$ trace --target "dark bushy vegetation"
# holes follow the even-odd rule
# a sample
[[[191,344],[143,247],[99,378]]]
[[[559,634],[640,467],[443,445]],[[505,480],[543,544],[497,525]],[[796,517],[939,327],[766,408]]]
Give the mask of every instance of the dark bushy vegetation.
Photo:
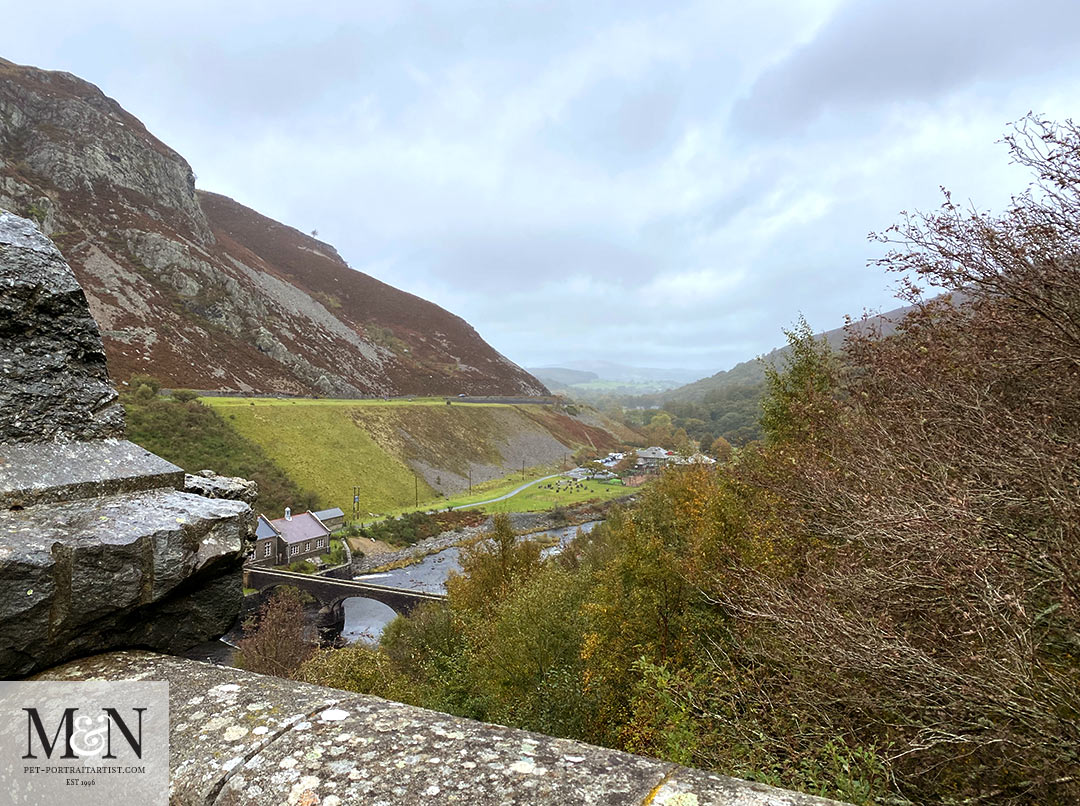
[[[915,308],[892,336],[859,330],[837,354],[797,327],[784,366],[769,374],[760,441],[717,470],[696,466],[674,470],[554,561],[541,562],[536,545],[515,542],[507,521],[498,520],[491,538],[462,553],[463,574],[450,578],[447,604],[422,607],[387,628],[381,648],[318,652],[299,671],[309,680],[388,696],[466,716],[587,740],[859,803],[1070,804],[1080,802],[1080,196],[1080,129],[1028,118],[1008,140],[1015,160],[1034,169],[1037,183],[1000,217],[962,212],[948,200],[937,214],[909,217],[883,237],[895,247],[882,264],[906,277]],[[964,296],[922,302],[917,282]]]
[[[304,604],[308,597],[296,588],[284,587],[275,590],[262,605],[257,614],[244,624],[244,637],[238,642],[237,665],[250,671],[288,677],[312,654],[313,648],[304,638]]]
[[[335,566],[343,564],[346,560],[346,553],[343,539],[331,538],[331,544],[330,551],[320,557],[321,562],[329,566]]]
[[[281,516],[287,505],[297,512],[317,508],[316,495],[302,490],[272,462],[258,446],[242,437],[227,425],[220,415],[189,395],[178,392],[172,398],[158,396],[158,382],[148,376],[132,376],[128,391],[121,395],[127,418],[127,438],[190,472],[209,468],[220,474],[253,479],[258,485],[257,510],[272,518]]]

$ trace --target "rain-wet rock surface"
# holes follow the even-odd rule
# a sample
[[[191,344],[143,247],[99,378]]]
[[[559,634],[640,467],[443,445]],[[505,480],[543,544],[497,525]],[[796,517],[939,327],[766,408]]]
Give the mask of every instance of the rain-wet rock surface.
[[[178,486],[184,475],[181,469],[150,452],[126,440],[105,439],[92,441],[3,444],[0,448],[0,506],[11,507],[106,495],[114,493]]]
[[[212,470],[203,470],[195,474],[186,474],[184,478],[184,489],[189,492],[195,493],[208,498],[217,498],[243,501],[250,505],[254,505],[258,495],[258,491],[256,482],[238,477],[228,477],[215,474]]]
[[[78,660],[39,674],[39,679],[62,680],[114,679],[167,680],[170,685],[170,803],[226,806],[305,803],[332,806],[348,804],[646,804],[740,806],[825,806],[829,801],[568,740],[472,721],[384,700],[192,661],[140,652],[121,652]]]
[[[123,436],[123,413],[108,379],[105,354],[98,328],[90,313],[83,291],[58,249],[30,221],[0,210],[0,439],[7,442],[114,437]]]

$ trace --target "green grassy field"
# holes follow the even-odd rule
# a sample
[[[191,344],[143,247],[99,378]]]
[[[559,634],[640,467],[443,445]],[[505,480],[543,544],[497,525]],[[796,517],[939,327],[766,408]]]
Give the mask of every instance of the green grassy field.
[[[352,410],[370,401],[355,401],[357,405],[347,406],[346,401],[205,398],[200,401],[213,409],[239,434],[259,447],[300,486],[315,493],[320,506],[337,506],[351,512],[353,485],[360,486],[360,512],[379,512],[390,506],[404,506],[414,501],[417,490],[421,500],[434,498],[435,492],[399,458],[382,449],[352,415]],[[426,404],[403,403],[376,401],[390,406]]]
[[[453,398],[439,397],[393,398],[386,400],[379,398],[345,399],[327,398],[288,398],[266,397],[214,397],[200,398],[201,402],[219,409],[238,406],[257,407],[276,407],[286,406],[309,407],[341,407],[346,408],[369,407],[385,407],[446,406],[447,399],[454,401]],[[458,405],[464,408],[491,407],[509,407],[514,404],[494,402],[472,403],[458,403],[452,402],[450,407]]]
[[[277,398],[206,397],[199,400],[242,438],[257,447],[298,486],[315,494],[321,507],[338,506],[351,514],[353,486],[359,487],[359,509],[361,520],[423,509],[455,507],[498,497],[526,482],[562,470],[554,466],[528,466],[525,475],[511,473],[501,479],[475,484],[472,491],[446,498],[413,471],[408,462],[417,461],[462,476],[477,465],[506,465],[498,446],[528,431],[561,439],[570,454],[576,445],[614,439],[607,433],[589,428],[548,407],[526,404],[487,403],[446,405],[445,398],[335,400]],[[503,504],[504,509],[514,507],[520,499],[528,508],[543,508],[538,501],[525,497]]]
[[[489,513],[502,512],[530,512],[547,511],[560,506],[569,506],[592,500],[605,501],[632,494],[634,489],[623,486],[619,481],[607,482],[590,480],[581,482],[572,489],[564,489],[558,493],[552,489],[540,489],[540,485],[535,485],[508,499],[483,506],[482,510]]]
[[[140,398],[128,392],[121,397],[126,411],[126,435],[128,439],[193,473],[208,468],[222,474],[252,479],[258,483],[259,495],[256,507],[259,511],[280,514],[286,505],[298,510],[317,505],[316,497],[311,491],[303,489],[278,466],[258,444],[244,437],[230,426],[231,421],[221,415],[214,409],[191,402],[181,402],[165,397]]]
[[[524,477],[519,471],[504,477],[474,484],[471,492],[465,492],[446,498],[440,498],[434,501],[422,502],[419,509],[430,509],[434,506],[440,509],[454,508],[492,499],[506,494],[531,481],[536,481],[546,476],[558,473],[562,468],[552,465],[527,468]],[[393,516],[417,510],[415,505],[391,509],[382,514]],[[519,511],[517,510],[488,510],[485,506],[484,511]]]

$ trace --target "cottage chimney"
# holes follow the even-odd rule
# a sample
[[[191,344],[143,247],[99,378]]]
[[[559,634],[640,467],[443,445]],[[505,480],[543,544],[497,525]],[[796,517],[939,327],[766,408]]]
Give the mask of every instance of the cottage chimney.
[[[285,510],[285,514],[284,516],[287,521],[291,521],[291,508],[286,506]]]

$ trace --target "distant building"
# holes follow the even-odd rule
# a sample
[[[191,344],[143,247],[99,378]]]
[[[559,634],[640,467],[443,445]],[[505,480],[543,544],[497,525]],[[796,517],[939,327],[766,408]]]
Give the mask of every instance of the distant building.
[[[611,452],[603,459],[599,463],[606,467],[611,468],[615,467],[618,464],[625,459],[625,453],[621,452]]]
[[[637,455],[636,467],[640,469],[646,469],[657,468],[667,464],[675,459],[673,452],[656,446],[638,450]]]
[[[248,562],[253,565],[266,566],[285,565],[296,561],[310,559],[316,560],[330,549],[330,529],[313,513],[309,512],[293,515],[287,507],[284,517],[271,520],[259,514],[256,530],[256,542],[253,552],[249,555]]]
[[[332,532],[340,528],[344,525],[345,518],[343,510],[339,508],[332,508],[311,513],[317,518]]]
[[[690,464],[698,464],[711,465],[716,464],[716,460],[699,452],[687,457],[679,457],[676,463],[681,465]]]

